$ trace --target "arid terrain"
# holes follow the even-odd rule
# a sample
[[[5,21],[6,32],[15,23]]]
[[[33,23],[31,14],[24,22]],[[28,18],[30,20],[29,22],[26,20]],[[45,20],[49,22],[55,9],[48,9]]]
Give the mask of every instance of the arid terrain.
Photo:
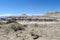
[[[42,16],[29,16],[25,15],[25,14],[19,17],[18,17],[14,16],[16,17],[12,16],[14,17],[0,18],[0,40],[60,40],[60,12],[50,12],[52,13],[48,13]]]

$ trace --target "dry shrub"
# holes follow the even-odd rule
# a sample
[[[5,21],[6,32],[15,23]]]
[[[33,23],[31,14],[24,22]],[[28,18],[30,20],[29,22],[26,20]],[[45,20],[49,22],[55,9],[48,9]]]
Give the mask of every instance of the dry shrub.
[[[0,21],[0,25],[7,24],[5,23]]]
[[[23,25],[22,24],[14,23],[16,24],[12,24],[11,27],[14,31],[23,30],[24,30]]]
[[[30,32],[31,36],[33,36],[33,39],[38,39],[40,36],[33,33],[33,31]]]
[[[16,20],[8,20],[7,24],[10,23],[17,23]]]

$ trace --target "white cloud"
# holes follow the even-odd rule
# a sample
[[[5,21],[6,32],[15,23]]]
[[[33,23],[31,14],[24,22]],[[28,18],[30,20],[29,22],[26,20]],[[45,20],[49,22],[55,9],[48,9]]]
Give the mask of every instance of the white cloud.
[[[0,14],[0,16],[12,16],[12,14]]]
[[[5,14],[0,14],[0,16],[19,16],[23,13],[17,14],[15,14],[7,13]],[[32,15],[35,16],[33,15],[37,16],[35,15],[41,16],[44,14],[26,14],[30,16]]]
[[[43,16],[45,14],[42,13],[40,14],[30,14],[28,15],[39,16]]]

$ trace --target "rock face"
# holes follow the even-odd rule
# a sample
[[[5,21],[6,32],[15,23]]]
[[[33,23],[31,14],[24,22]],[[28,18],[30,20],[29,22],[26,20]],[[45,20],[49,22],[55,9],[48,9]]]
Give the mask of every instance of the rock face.
[[[20,30],[19,28],[17,31],[13,31],[15,30],[11,28],[11,25],[13,24],[4,25],[0,26],[0,40],[60,40],[60,23],[56,23],[52,24],[33,24],[23,25],[23,28],[25,28]],[[21,25],[21,24],[20,23],[20,25]],[[14,25],[14,27],[15,27],[15,26]]]

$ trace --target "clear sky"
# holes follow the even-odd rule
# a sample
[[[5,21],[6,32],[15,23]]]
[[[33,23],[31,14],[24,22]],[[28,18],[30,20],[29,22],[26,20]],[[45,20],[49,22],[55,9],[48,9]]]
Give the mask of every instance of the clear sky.
[[[0,0],[0,16],[4,16],[5,14],[5,16],[14,15],[19,15],[24,13],[25,14],[33,15],[34,14],[38,14],[36,15],[47,13],[45,12],[56,11],[60,11],[60,0]]]

